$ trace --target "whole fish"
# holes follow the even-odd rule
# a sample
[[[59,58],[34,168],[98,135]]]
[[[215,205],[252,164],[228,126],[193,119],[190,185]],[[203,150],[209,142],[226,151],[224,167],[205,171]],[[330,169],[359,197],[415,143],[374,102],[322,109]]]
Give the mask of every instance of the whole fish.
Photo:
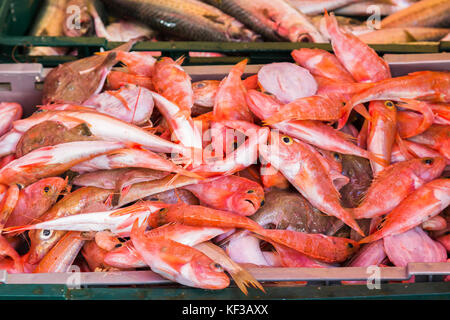
[[[63,27],[66,21],[66,7],[69,0],[46,0],[43,4],[37,16],[30,32],[30,36],[41,36],[58,37],[63,36]],[[60,55],[64,55],[68,48],[60,47],[34,47],[29,50],[29,55],[33,56]]]
[[[329,11],[343,7],[351,4],[360,2],[360,0],[287,0],[288,4],[289,3],[303,13],[309,15],[313,15],[317,14],[322,13],[326,10]]]
[[[80,142],[70,142],[61,144],[54,146],[45,147],[34,150],[20,158],[11,162],[0,170],[0,183],[8,185],[16,183],[26,186],[42,178],[60,175],[78,163],[88,160],[96,156],[100,155],[123,148],[124,144],[120,142],[92,141],[82,141]]]
[[[82,237],[80,232],[68,232],[43,258],[36,267],[32,273],[42,273],[63,272],[67,272],[74,261],[79,252],[84,245],[85,241]]]
[[[163,57],[154,64],[152,75],[152,79],[155,90],[157,92],[180,108],[180,113],[186,113],[186,116],[190,115],[190,111],[194,103],[194,94],[190,76],[185,72],[181,66],[183,58],[176,61],[168,57]]]
[[[395,104],[391,101],[372,101],[369,105],[369,112],[371,116],[371,119],[368,124],[367,150],[375,154],[377,154],[386,161],[386,165],[384,166],[372,161],[371,163],[372,171],[375,174],[383,170],[390,163],[391,157],[392,147],[396,138],[397,130],[397,113]]]
[[[5,226],[6,227],[16,226],[28,224],[37,219],[49,209],[56,201],[58,197],[67,187],[67,180],[57,177],[48,178],[42,179],[21,190],[20,189],[19,198],[15,206],[14,210],[9,217]]]
[[[51,120],[58,121],[62,123],[69,128],[86,123],[92,135],[98,139],[119,141],[126,142],[132,142],[156,152],[176,153],[177,152],[189,154],[189,152],[181,145],[176,144],[159,137],[141,128],[110,116],[96,112],[87,111],[83,110],[51,111],[52,110],[37,113],[30,117],[25,119],[18,120],[14,122],[14,130],[19,133],[25,132],[35,125],[45,121]]]
[[[111,199],[114,191],[110,190],[92,187],[83,187],[67,195],[59,201],[48,211],[39,217],[39,221],[47,221],[62,217],[73,215],[81,213],[94,212],[112,209],[109,199]],[[61,238],[67,232],[63,231],[53,231],[43,229],[45,230],[33,230],[28,233],[30,240],[30,248],[27,262],[31,264],[37,264],[43,257]]]
[[[0,102],[0,136],[1,136],[9,131],[12,127],[13,121],[20,119],[22,116],[23,111],[21,105],[17,103],[6,102],[2,102],[1,104]]]
[[[445,0],[423,0],[412,4],[412,5],[385,18],[381,22],[381,28],[404,27],[436,27],[443,26],[450,27],[450,3]]]
[[[364,42],[370,44],[376,44],[399,43],[422,41],[435,41],[439,40],[443,37],[450,32],[450,29],[446,28],[437,28],[415,27],[406,27],[404,28],[385,28],[378,30],[376,30],[359,35],[358,34],[358,38]]]
[[[308,17],[285,1],[278,0],[274,1],[262,0],[258,1],[232,0],[203,0],[213,5],[236,18],[271,41],[280,41],[280,39],[286,39],[292,42],[299,42],[303,41],[314,42],[327,42],[324,38],[311,22]]]
[[[204,182],[183,187],[185,189],[190,191],[205,205],[212,208],[227,211],[233,212],[240,215],[249,216],[256,212],[264,202],[264,191],[261,186],[257,183],[248,179],[232,175],[231,175]]]
[[[328,236],[321,234],[311,234],[288,230],[281,230],[261,229],[256,231],[259,235],[286,246],[308,256],[318,260],[330,263],[339,262],[343,262],[359,249],[359,246],[357,242],[350,239]]]
[[[363,158],[350,155],[346,155],[342,154],[342,166],[343,170],[342,173],[350,179],[350,182],[344,186],[339,190],[344,207],[352,208],[358,206],[366,193],[372,182],[372,173],[369,160]]]
[[[134,40],[112,50],[103,55],[97,55],[58,65],[49,72],[44,80],[42,100],[44,104],[51,103],[70,103],[79,104],[87,100],[94,94],[99,93],[104,84],[108,71],[119,61],[116,59],[117,51],[129,51],[134,43]]]
[[[15,155],[19,158],[36,149],[43,147],[52,146],[63,143],[79,141],[88,141],[97,140],[92,135],[88,126],[84,123],[81,124],[69,129],[59,122],[55,121],[44,121],[32,127],[24,133],[17,144]]]
[[[330,228],[334,219],[323,214],[309,203],[300,193],[281,190],[272,190],[265,193],[264,205],[250,218],[265,228],[275,227],[277,229],[286,229],[308,233],[326,233]]]
[[[389,100],[398,101],[402,99],[413,99],[450,103],[450,72],[423,71],[419,71],[404,76],[392,78],[380,81],[376,83],[372,86],[355,94],[348,103],[348,107],[350,108],[358,104],[374,100]]]
[[[83,105],[92,107],[99,112],[104,113],[130,123],[141,125],[149,122],[151,115],[152,115],[154,103],[152,94],[148,89],[132,85],[127,85],[116,91],[108,91],[92,96],[87,100],[83,102]]]
[[[116,189],[117,187],[124,188],[138,182],[157,180],[162,179],[169,174],[166,172],[142,168],[119,168],[121,169],[104,170],[100,170],[79,175],[72,180],[72,184],[78,186],[91,186],[106,189]]]
[[[146,226],[144,222],[140,227],[135,220],[131,233],[131,240],[138,253],[154,272],[158,273],[169,279],[185,285],[207,289],[222,289],[228,287],[229,283],[229,279],[218,264],[199,251],[193,248],[170,239],[149,233],[144,233]]]
[[[376,231],[360,241],[360,243],[372,242],[385,237],[402,233],[422,224],[429,219],[437,215],[450,204],[450,179],[443,178],[434,180],[425,184],[412,193],[407,197],[395,208],[383,218],[381,225],[378,226]]]
[[[377,217],[387,213],[397,207],[402,200],[425,183],[430,181],[440,176],[444,170],[445,164],[445,160],[441,157],[435,158],[423,158],[410,160],[393,164],[389,166],[375,176],[374,180],[368,190],[366,195],[358,207],[351,209],[353,215],[356,219]]]
[[[385,251],[389,259],[395,266],[404,267],[410,262],[447,262],[447,253],[445,247],[438,242],[431,239],[420,227],[416,227],[400,234],[386,237],[383,239]]]
[[[312,151],[308,145],[287,135],[271,134],[270,146],[264,145],[260,145],[259,150],[263,158],[283,173],[283,174],[298,191],[315,207],[324,213],[328,215],[334,216],[341,220],[359,233],[363,234],[359,227],[348,210],[342,207],[340,203],[340,197],[338,191],[334,185],[332,179],[318,158],[316,150]]]
[[[189,40],[208,41],[253,41],[258,39],[258,35],[252,31],[244,27],[244,25],[230,16],[213,7],[196,0],[187,0],[182,2],[175,0],[117,0],[109,1],[101,0],[108,9],[121,15],[126,15],[147,25],[159,31]]]

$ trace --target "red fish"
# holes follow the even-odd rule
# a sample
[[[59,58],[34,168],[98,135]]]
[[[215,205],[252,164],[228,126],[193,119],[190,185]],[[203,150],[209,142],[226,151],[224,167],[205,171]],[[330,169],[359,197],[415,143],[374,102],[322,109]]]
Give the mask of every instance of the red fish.
[[[422,186],[423,184],[432,180],[440,176],[444,170],[445,164],[444,158],[440,157],[436,158],[420,158],[393,164],[377,174],[368,190],[366,195],[362,202],[357,208],[350,209],[356,219],[369,218],[380,216],[389,212],[399,205],[399,203],[415,190]]]
[[[450,204],[450,180],[444,178],[434,180],[425,184],[405,198],[402,202],[383,218],[381,225],[378,226],[376,231],[360,241],[360,243],[372,242],[385,237],[402,233],[415,227],[420,225],[424,222],[438,214]],[[445,226],[448,224],[445,221]]]

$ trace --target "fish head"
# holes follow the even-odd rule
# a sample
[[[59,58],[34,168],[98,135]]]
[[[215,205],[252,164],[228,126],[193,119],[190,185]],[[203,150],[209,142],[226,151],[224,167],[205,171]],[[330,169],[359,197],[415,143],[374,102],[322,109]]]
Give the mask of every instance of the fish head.
[[[234,191],[228,200],[231,204],[234,211],[242,215],[247,216],[254,214],[264,203],[264,190],[260,184],[256,182],[244,178],[240,178],[238,185],[229,187]]]
[[[32,264],[38,264],[41,260],[51,249],[66,232],[62,231],[43,229],[38,229],[29,231],[30,247],[27,263]]]
[[[246,95],[246,100],[248,105],[250,109],[257,117],[261,119],[265,119],[271,116],[278,111],[282,104],[273,96],[256,90],[249,90]]]
[[[67,187],[67,181],[59,177],[52,177],[50,178],[44,178],[29,186],[25,190],[31,195],[31,199],[32,203],[40,206],[47,207],[51,206],[56,201],[58,197]]]
[[[206,289],[222,289],[228,287],[230,283],[230,279],[225,273],[221,265],[215,262],[203,254],[197,256],[189,263],[182,266],[180,270],[180,274],[187,279],[192,280],[194,287],[200,287]]]
[[[444,157],[428,157],[426,158],[422,158],[411,160],[415,162],[414,163],[413,170],[415,175],[427,182],[439,177],[442,173],[446,165],[446,161]]]

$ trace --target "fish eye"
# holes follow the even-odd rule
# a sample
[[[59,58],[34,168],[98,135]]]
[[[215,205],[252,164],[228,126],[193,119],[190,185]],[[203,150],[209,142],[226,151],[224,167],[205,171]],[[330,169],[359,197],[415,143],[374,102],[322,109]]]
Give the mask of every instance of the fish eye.
[[[119,243],[115,245],[115,248],[119,248],[122,247],[122,243]]]
[[[434,163],[434,159],[430,158],[427,158],[423,160],[423,163],[427,165],[432,165]]]
[[[283,143],[287,145],[291,145],[293,143],[293,139],[291,137],[287,136],[283,136],[282,139]]]
[[[163,214],[167,212],[167,208],[163,208],[158,211],[162,214]]]
[[[24,189],[24,185],[20,184],[16,184],[19,190],[20,190]]]
[[[220,264],[212,262],[210,266],[212,270],[214,270],[216,272],[223,272],[224,270]]]
[[[43,229],[40,234],[40,238],[41,240],[45,240],[49,239],[52,235],[53,232],[52,231],[47,229]]]
[[[334,154],[333,152],[333,156],[336,161],[340,161],[341,159],[341,158],[340,154],[335,152]]]
[[[395,106],[395,104],[391,101],[385,101],[384,105],[389,109],[393,109]]]
[[[203,82],[199,82],[195,84],[194,83],[194,88],[200,89],[204,87],[205,87],[206,84]]]
[[[250,194],[256,192],[253,190],[248,190],[247,193]]]
[[[50,189],[49,185],[48,187],[47,185],[46,187],[44,187],[43,191],[45,192],[43,193],[47,193],[45,194],[49,193]]]
[[[347,243],[348,248],[352,249],[354,247],[352,243]]]
[[[262,206],[266,203],[265,202],[263,199],[260,204],[260,206]]]

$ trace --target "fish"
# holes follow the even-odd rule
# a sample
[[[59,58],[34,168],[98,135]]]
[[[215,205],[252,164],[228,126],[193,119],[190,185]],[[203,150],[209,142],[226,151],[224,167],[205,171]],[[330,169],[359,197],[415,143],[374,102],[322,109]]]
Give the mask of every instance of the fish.
[[[86,241],[81,250],[81,254],[87,263],[91,272],[100,271],[116,271],[121,269],[119,268],[115,268],[111,266],[104,262],[105,257],[109,251],[103,249],[97,245],[95,241],[91,240],[92,241]]]
[[[116,58],[117,52],[122,50],[129,51],[133,45],[135,41],[130,41],[108,52],[104,55],[98,55],[84,58],[74,61],[61,64],[51,70],[45,78],[43,88],[42,102],[45,104],[54,103],[67,103],[80,104],[88,99],[94,94],[99,93],[103,86],[108,72],[118,61]]]
[[[131,84],[148,89],[149,90],[154,90],[153,83],[151,77],[145,76],[141,76],[133,74],[127,72],[112,70],[107,74],[105,86],[108,90],[117,90],[126,85]]]
[[[424,145],[432,149],[440,152],[446,159],[450,159],[450,140],[449,135],[448,126],[442,125],[433,125],[427,129],[428,130],[418,135],[409,138],[410,141]]]
[[[320,49],[303,48],[294,50],[290,53],[296,63],[310,71],[314,76],[319,76],[345,82],[353,82],[355,81],[352,76],[345,68],[340,62],[335,55],[325,50]]]
[[[126,15],[131,18],[147,25],[154,29],[177,37],[181,37],[187,40],[202,41],[242,42],[255,41],[260,37],[255,33],[244,27],[244,25],[232,17],[211,6],[196,0],[189,0],[181,2],[174,0],[120,0],[106,1],[102,0],[108,10],[122,15]]]
[[[307,120],[300,120],[296,121],[288,121],[275,124],[270,127],[277,129],[281,132],[320,148],[330,151],[358,156],[371,159],[380,162],[378,157],[357,146],[352,142],[354,138],[340,131],[336,130],[332,127],[319,121]],[[277,111],[280,107],[281,103],[270,96],[254,90],[249,90],[247,94],[247,100],[251,111],[259,118],[263,120],[269,117]]]
[[[221,265],[223,269],[227,271],[233,279],[235,283],[246,296],[248,292],[247,287],[254,286],[252,287],[257,288],[264,292],[265,291],[262,285],[245,269],[237,263],[232,260],[225,252],[224,250],[214,244],[210,241],[205,241],[194,246],[194,248],[200,251],[217,263]]]
[[[285,229],[308,233],[326,233],[331,227],[332,223],[335,219],[322,213],[303,197],[300,193],[296,192],[275,189],[265,193],[264,205],[250,218],[265,228]]]
[[[199,199],[191,192],[185,189],[181,188],[176,188],[178,189],[173,189],[158,193],[144,197],[143,200],[154,201],[159,201],[163,203],[170,204],[176,204],[181,202],[192,205],[199,205],[200,203]]]
[[[369,105],[369,112],[371,116],[371,119],[368,124],[367,150],[382,157],[386,161],[386,165],[383,166],[371,160],[372,173],[375,174],[383,170],[389,164],[391,159],[392,147],[397,136],[397,113],[395,104],[391,101],[372,101]]]
[[[350,155],[346,155],[342,155],[342,174],[350,179],[349,183],[344,186],[339,190],[341,197],[341,201],[344,207],[351,208],[358,206],[361,202],[372,182],[373,176],[369,161],[363,158]]]
[[[36,149],[44,147],[52,146],[63,143],[79,141],[91,141],[95,140],[90,131],[88,126],[84,123],[82,123],[70,129],[65,126],[61,123],[56,121],[46,121],[39,123],[27,130],[22,136],[18,142],[16,148],[15,155],[19,158],[27,154]]]
[[[93,187],[84,187],[71,192],[59,201],[50,209],[45,213],[39,217],[39,221],[49,221],[58,218],[77,214],[112,209],[109,199],[111,199],[114,191],[112,190],[104,189]],[[37,264],[61,238],[67,232],[63,231],[44,230],[33,230],[28,233],[30,240],[30,247],[29,254],[26,261],[31,264]]]
[[[0,105],[0,136],[4,135],[6,133],[10,130],[11,130],[13,122],[21,118],[23,113],[23,109],[21,105],[17,103],[9,102],[1,102]]]
[[[345,33],[340,29],[337,21],[334,15],[325,14],[326,24],[329,35],[330,33],[332,47],[335,55],[343,65],[350,73],[357,82],[375,82],[391,78],[390,68],[386,61],[380,57],[378,55],[375,51],[364,43],[358,38],[351,34]]]
[[[261,229],[261,225],[246,217],[230,212],[197,205],[190,205],[183,203],[176,204],[173,204],[165,208],[150,215],[148,221],[149,226],[155,228],[168,223],[180,223],[191,226],[202,227],[237,228],[241,228],[251,230],[257,230]]]
[[[181,66],[183,58],[175,61],[169,57],[163,57],[155,63],[152,72],[152,79],[155,90],[157,92],[180,108],[180,113],[188,113],[185,115],[190,115],[190,111],[194,103],[194,94],[190,76],[185,72]]]
[[[412,155],[411,152],[415,155],[414,157],[424,158],[429,157],[439,157],[442,155],[437,151],[436,151],[418,143],[412,142],[413,141],[404,140],[403,143],[409,153],[406,156],[401,150],[397,143],[393,147],[391,157],[391,163],[394,163],[409,160],[408,155]],[[449,165],[450,161],[447,159],[447,165]]]
[[[66,15],[66,7],[69,0],[46,0],[43,4],[36,18],[29,34],[32,36],[45,36],[56,37],[63,36],[63,28]],[[29,51],[30,56],[64,55],[67,51],[67,48],[61,47],[32,47]]]
[[[447,222],[445,218],[439,215],[438,215],[428,219],[421,224],[422,229],[429,231],[435,231],[446,230],[447,228]]]
[[[381,22],[381,28],[404,27],[436,27],[443,26],[450,27],[450,3],[445,0],[423,0],[412,4],[412,5],[385,18]]]
[[[381,264],[385,260],[386,256],[383,240],[378,240],[362,246],[360,250],[349,260],[346,266],[351,267],[362,267],[377,266]]]
[[[192,83],[192,88],[194,95],[194,106],[198,106],[212,109],[214,106],[215,98],[217,94],[221,81],[217,80],[203,80]]]
[[[109,152],[123,148],[124,144],[120,142],[94,141],[82,141],[80,142],[70,142],[42,148],[36,149],[25,155],[11,162],[0,170],[0,182],[7,185],[16,184],[20,184],[26,186],[40,179],[48,177],[60,175],[75,165],[99,155],[105,154]]]
[[[0,265],[0,270],[4,270],[7,266],[7,272],[13,271],[15,273],[24,273],[24,266],[23,262],[21,258],[17,252],[11,245],[6,238],[0,235],[0,256],[1,258],[0,263],[7,261],[12,262],[7,265]]]
[[[147,264],[135,249],[131,240],[128,240],[121,245],[115,248],[110,251],[105,253],[103,260],[103,264],[104,263],[114,268],[125,269],[130,269],[145,268],[148,266]]]
[[[131,232],[131,240],[136,250],[153,271],[160,274],[169,279],[188,286],[209,289],[222,289],[228,287],[230,281],[220,265],[216,263],[201,252],[193,248],[170,239],[149,233],[144,234],[146,226],[144,222],[140,227],[136,219]]]
[[[400,234],[421,225],[431,218],[435,217],[445,209],[450,203],[450,179],[441,178],[433,180],[423,185],[412,193],[402,201],[390,212],[383,218],[382,223],[378,226],[376,231],[360,241],[360,243],[372,242],[390,236]],[[445,221],[445,226],[448,224]]]
[[[256,2],[241,0],[204,0],[236,18],[266,38],[272,41],[288,40],[292,42],[326,42],[322,34],[318,31],[305,14],[295,8],[288,2],[279,0],[273,1],[261,0]]]
[[[247,216],[253,215],[264,203],[264,191],[260,184],[245,178],[232,175],[229,176],[221,177],[200,183],[186,186],[183,188],[191,192],[200,200],[203,205],[220,210],[229,211],[240,215]]]
[[[72,180],[72,184],[76,186],[91,186],[106,189],[116,189],[119,185],[122,189],[135,183],[162,179],[170,173],[150,169],[140,168],[118,168],[120,169],[102,170],[80,174]]]
[[[317,83],[314,78],[308,70],[292,63],[286,62],[266,64],[258,71],[258,83],[264,90],[274,95],[281,103],[286,104],[291,102],[297,99],[309,97],[316,94],[318,88]]]
[[[290,187],[289,181],[283,176],[283,174],[276,169],[269,163],[262,163],[260,167],[261,182],[265,190],[269,190],[273,188],[282,189],[282,190],[287,189]]]
[[[61,238],[58,242],[42,259],[36,267],[33,272],[34,273],[68,272],[68,271],[85,242],[85,241],[82,237],[80,232],[69,232]]]
[[[336,9],[342,8],[354,3],[359,3],[361,0],[288,0],[286,1],[299,10],[303,13],[309,15],[319,14],[324,12],[324,10],[330,11]]]
[[[342,105],[338,102],[333,101],[325,97],[315,95],[313,96],[297,99],[280,107],[278,111],[264,120],[264,124],[269,125],[280,122],[295,120],[311,120],[328,121],[333,122],[339,120],[341,113],[341,109]]]
[[[446,28],[438,28],[416,27],[406,27],[402,28],[385,28],[378,30],[376,30],[359,35],[358,34],[358,38],[364,42],[370,44],[378,44],[399,43],[403,43],[421,41],[437,41],[450,32],[450,29]]]
[[[450,102],[450,72],[426,71],[418,71],[404,76],[386,79],[377,82],[372,86],[355,94],[347,103],[350,108],[358,104],[374,100],[385,100],[398,101],[401,99],[405,99],[426,100],[432,102]]]
[[[255,236],[250,234],[242,234],[244,235],[234,237],[230,239],[226,247],[226,252],[229,257],[235,262],[241,265],[250,265],[262,267],[269,267],[270,265],[260,247],[261,240]]]
[[[280,170],[289,181],[311,204],[325,214],[336,217],[341,220],[362,235],[361,230],[349,211],[341,206],[339,192],[333,184],[332,179],[318,158],[317,151],[311,149],[304,143],[289,136],[272,133],[270,140],[270,145],[260,145],[259,149],[260,153],[264,159],[272,164],[276,169]]]
[[[369,218],[380,216],[389,212],[399,205],[402,200],[425,183],[435,179],[441,175],[445,166],[445,161],[443,157],[438,157],[434,158],[419,158],[393,164],[384,169],[376,175],[364,198],[358,207],[350,209],[356,219]]]
[[[167,207],[169,205],[159,202],[140,202],[125,208],[105,211],[82,213],[69,215],[33,224],[14,227],[3,230],[6,232],[22,232],[28,230],[66,231],[73,231],[88,232],[92,231],[99,232],[108,230],[116,236],[125,237],[129,236],[133,222],[137,219],[141,222],[153,212]]]
[[[58,198],[67,188],[67,181],[59,177],[51,177],[42,179],[19,191],[19,197],[14,209],[6,222],[5,227],[24,225],[36,220],[49,209],[51,208]]]
[[[447,262],[447,252],[443,245],[438,242],[431,239],[420,227],[416,227],[400,234],[386,237],[383,239],[385,251],[389,259],[395,266],[402,267],[406,267],[409,262]]]
[[[92,96],[87,100],[83,102],[84,106],[92,107],[99,112],[104,113],[130,123],[141,125],[148,123],[152,114],[154,105],[153,98],[150,90],[133,85],[126,85],[115,91],[106,91]]]
[[[345,238],[328,236],[321,234],[311,234],[289,230],[259,229],[257,234],[295,250],[309,257],[328,263],[342,262],[346,260],[359,249],[359,244],[355,241]]]
[[[14,130],[20,133],[25,132],[33,126],[44,121],[53,120],[61,122],[69,128],[85,123],[88,127],[91,134],[99,140],[106,140],[121,141],[126,143],[131,142],[156,152],[178,153],[190,153],[181,145],[176,144],[159,137],[139,127],[108,115],[95,112],[88,111],[84,110],[58,110],[54,111],[50,110],[37,113],[28,118],[19,120],[14,122]]]

